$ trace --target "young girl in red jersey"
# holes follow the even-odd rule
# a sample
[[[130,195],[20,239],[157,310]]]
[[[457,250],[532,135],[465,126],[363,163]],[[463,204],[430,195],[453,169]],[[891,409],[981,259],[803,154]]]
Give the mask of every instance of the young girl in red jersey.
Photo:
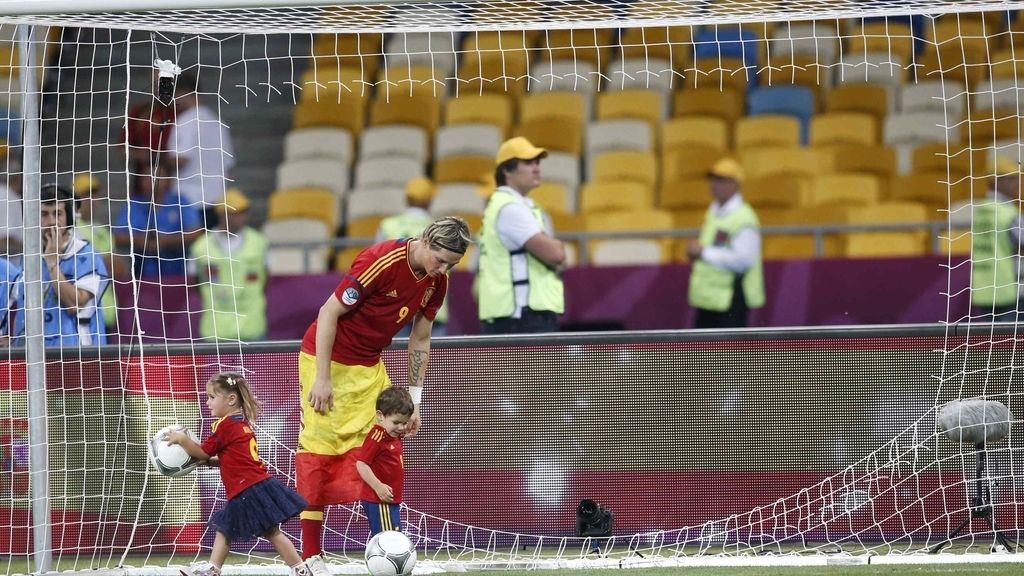
[[[369,522],[371,536],[385,530],[401,530],[400,509],[404,480],[403,439],[415,408],[411,395],[406,388],[388,387],[381,392],[376,401],[376,423],[370,430],[356,456],[356,468],[364,482],[360,496],[361,504]]]
[[[279,524],[299,514],[308,505],[302,497],[271,476],[258,454],[256,440],[249,421],[258,418],[261,405],[249,388],[244,377],[236,373],[221,373],[211,378],[207,384],[207,406],[217,421],[211,426],[211,433],[201,445],[192,440],[184,430],[171,431],[165,438],[170,444],[180,444],[190,456],[206,463],[220,467],[222,481],[225,485],[228,501],[225,507],[211,517],[210,524],[217,532],[210,560],[196,563],[181,572],[183,576],[218,576],[230,549],[230,542],[261,536],[270,542],[292,570],[293,575],[306,576],[308,571],[292,542],[279,528]]]

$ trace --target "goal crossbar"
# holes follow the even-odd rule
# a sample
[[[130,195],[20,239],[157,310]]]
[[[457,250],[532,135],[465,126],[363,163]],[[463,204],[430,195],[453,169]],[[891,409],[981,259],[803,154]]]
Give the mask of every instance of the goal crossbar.
[[[285,0],[157,0],[146,3],[146,10],[138,10],[138,3],[127,0],[84,0],[72,4],[65,0],[0,0],[0,22],[43,25],[122,29],[129,28],[191,33],[235,33],[253,28],[253,22],[259,22],[260,33],[297,33],[336,32],[373,33],[429,31],[529,30],[755,23],[846,18],[895,16],[926,13],[962,13],[1024,9],[1024,2],[985,0],[910,0],[898,3],[880,0],[799,0],[771,5],[743,0],[724,0],[711,5],[701,0],[653,0],[606,2],[595,0],[542,0],[538,2],[518,3],[505,0],[465,0],[456,4],[431,0],[392,2],[387,0],[323,1]]]

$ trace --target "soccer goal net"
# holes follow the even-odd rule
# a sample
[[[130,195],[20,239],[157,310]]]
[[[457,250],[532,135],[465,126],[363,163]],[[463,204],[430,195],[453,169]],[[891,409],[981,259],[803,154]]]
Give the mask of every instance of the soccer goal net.
[[[4,138],[0,203],[0,560],[8,573],[101,570],[160,575],[207,556],[214,535],[205,522],[226,500],[216,469],[169,479],[149,467],[145,452],[152,434],[171,423],[209,434],[204,382],[223,369],[244,371],[269,409],[255,425],[262,458],[279,478],[292,482],[299,413],[294,345],[337,279],[322,273],[345,270],[385,217],[405,209],[404,185],[418,175],[437,183],[432,213],[463,215],[478,232],[495,151],[504,138],[519,134],[550,150],[538,199],[562,231],[641,232],[634,246],[679,255],[678,238],[650,233],[696,227],[709,201],[703,175],[723,155],[738,157],[746,173],[744,190],[765,225],[798,228],[765,236],[764,251],[783,257],[943,254],[943,280],[934,286],[950,304],[941,326],[902,333],[782,332],[733,341],[672,335],[540,340],[543,346],[496,347],[457,340],[434,347],[423,433],[408,443],[406,530],[420,549],[420,571],[851,561],[1011,560],[1024,526],[1020,414],[1024,414],[1017,348],[1021,75],[1024,71],[1024,2],[835,0],[795,1],[719,0],[383,2],[205,1],[150,2],[146,11],[119,0],[0,2],[0,137]],[[324,544],[333,571],[359,573],[367,526],[357,505],[329,509]],[[287,573],[266,541],[234,543],[225,573]],[[260,295],[268,276],[293,275],[294,309],[267,309]],[[401,352],[385,355],[395,383],[404,383]],[[798,231],[802,225],[842,229],[818,239]],[[595,516],[576,513],[582,500],[598,503]],[[297,541],[298,522],[282,527]]]

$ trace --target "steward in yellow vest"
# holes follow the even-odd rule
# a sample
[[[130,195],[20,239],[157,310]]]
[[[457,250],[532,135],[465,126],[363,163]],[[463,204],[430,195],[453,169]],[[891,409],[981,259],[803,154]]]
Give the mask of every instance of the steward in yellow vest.
[[[742,167],[733,158],[724,158],[716,163],[708,173],[713,201],[706,214],[699,239],[690,243],[687,252],[693,264],[689,285],[688,301],[697,311],[695,328],[746,327],[748,309],[762,307],[766,301],[762,267],[761,240],[759,220],[750,205],[744,202],[739,190],[744,176]]]
[[[1019,204],[1020,192],[1020,169],[1017,163],[1005,157],[997,156],[995,160],[993,183],[993,188],[983,200],[974,204],[972,212],[971,283],[971,304],[974,315],[988,320],[1003,321],[1016,321],[1019,293],[1019,266],[1021,219]]]
[[[259,231],[247,226],[249,199],[238,189],[229,189],[220,203],[213,206],[221,220],[218,229],[205,232],[190,246],[191,274],[198,279],[202,306],[199,330],[201,338],[249,342],[265,339],[267,330],[265,289],[267,278],[268,241]]]
[[[560,274],[565,262],[564,244],[553,237],[549,220],[540,207],[526,196],[541,183],[540,161],[548,154],[545,149],[536,147],[522,136],[503,142],[496,156],[495,180],[498,186],[485,207],[480,237],[480,256],[477,280],[478,308],[482,334],[493,334],[549,332],[558,330],[557,315],[564,313],[564,291]]]

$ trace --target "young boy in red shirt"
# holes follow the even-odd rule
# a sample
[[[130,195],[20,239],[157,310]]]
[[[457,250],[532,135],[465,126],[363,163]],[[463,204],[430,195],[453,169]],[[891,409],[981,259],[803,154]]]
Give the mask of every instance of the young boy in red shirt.
[[[388,387],[380,393],[376,401],[376,423],[370,430],[356,456],[356,468],[364,483],[360,495],[361,504],[369,522],[371,536],[386,530],[401,531],[400,506],[403,500],[404,466],[402,441],[415,408],[411,395],[406,388]]]

